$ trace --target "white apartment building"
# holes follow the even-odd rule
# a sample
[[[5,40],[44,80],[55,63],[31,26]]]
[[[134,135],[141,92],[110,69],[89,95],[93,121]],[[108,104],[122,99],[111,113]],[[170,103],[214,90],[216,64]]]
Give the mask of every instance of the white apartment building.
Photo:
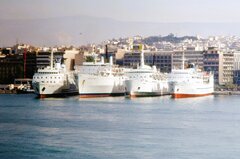
[[[231,52],[222,51],[215,47],[209,47],[207,51],[204,52],[204,70],[207,71],[213,71],[214,73],[214,77],[215,83],[221,85],[231,84],[233,83],[233,79],[234,61],[234,54],[235,53]]]
[[[219,56],[219,84],[221,85],[232,84],[233,82],[233,78],[234,62],[234,53],[232,52],[223,52],[221,56]]]
[[[233,55],[234,53],[234,65],[233,70],[240,70],[240,51],[234,51]]]

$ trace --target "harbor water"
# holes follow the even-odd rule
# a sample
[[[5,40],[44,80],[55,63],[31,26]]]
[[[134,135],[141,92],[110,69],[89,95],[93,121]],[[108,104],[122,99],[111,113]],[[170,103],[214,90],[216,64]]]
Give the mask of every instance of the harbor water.
[[[95,98],[81,99],[77,96],[65,98],[36,99],[33,94],[24,95],[4,94],[0,96],[0,159],[21,158],[37,158],[41,159],[46,158],[56,159],[58,158],[81,159],[138,159],[142,158],[153,159],[214,159],[239,158],[240,152],[240,100],[239,96],[211,96],[195,98],[177,99],[173,99],[168,96],[161,97],[135,98],[131,99],[122,97]]]

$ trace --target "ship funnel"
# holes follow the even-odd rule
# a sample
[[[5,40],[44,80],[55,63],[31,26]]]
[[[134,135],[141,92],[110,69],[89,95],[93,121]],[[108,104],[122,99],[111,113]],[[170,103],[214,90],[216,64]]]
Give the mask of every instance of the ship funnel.
[[[93,51],[92,56],[94,60],[94,63],[97,63],[97,56]]]
[[[55,67],[56,69],[60,69],[61,68],[61,64],[59,63],[55,63]]]
[[[113,57],[111,55],[109,61],[110,65],[113,65]]]
[[[157,71],[157,69],[155,65],[151,67],[153,68],[152,69],[155,71]]]
[[[56,59],[55,66],[56,69],[60,69],[61,67],[61,59]]]
[[[144,66],[145,65],[144,62],[144,51],[142,49],[141,54],[140,66]]]
[[[104,64],[104,58],[105,57],[101,56],[101,63]]]

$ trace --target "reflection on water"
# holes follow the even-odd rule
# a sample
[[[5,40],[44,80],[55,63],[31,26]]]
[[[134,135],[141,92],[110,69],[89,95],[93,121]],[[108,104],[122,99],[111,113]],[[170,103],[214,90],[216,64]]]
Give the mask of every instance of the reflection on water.
[[[105,98],[80,98],[77,96],[66,98],[35,99],[33,95],[0,95],[0,158],[82,158],[86,159],[97,158],[159,158],[163,159],[176,158],[235,158],[239,155],[238,150],[240,146],[240,117],[239,96],[211,96],[195,98],[177,99],[173,99],[169,96],[158,97],[140,98],[111,97]]]

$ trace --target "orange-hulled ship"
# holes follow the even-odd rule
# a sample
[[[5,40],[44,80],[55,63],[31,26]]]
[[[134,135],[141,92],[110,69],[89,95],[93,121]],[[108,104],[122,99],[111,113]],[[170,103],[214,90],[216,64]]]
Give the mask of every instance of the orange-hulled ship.
[[[172,70],[172,72],[169,77],[169,84],[170,94],[171,94],[173,98],[181,98],[194,97],[205,96],[213,94],[214,90],[214,78],[212,73],[210,73],[204,72],[196,68],[195,68],[194,64],[189,64],[187,68],[178,69]]]

